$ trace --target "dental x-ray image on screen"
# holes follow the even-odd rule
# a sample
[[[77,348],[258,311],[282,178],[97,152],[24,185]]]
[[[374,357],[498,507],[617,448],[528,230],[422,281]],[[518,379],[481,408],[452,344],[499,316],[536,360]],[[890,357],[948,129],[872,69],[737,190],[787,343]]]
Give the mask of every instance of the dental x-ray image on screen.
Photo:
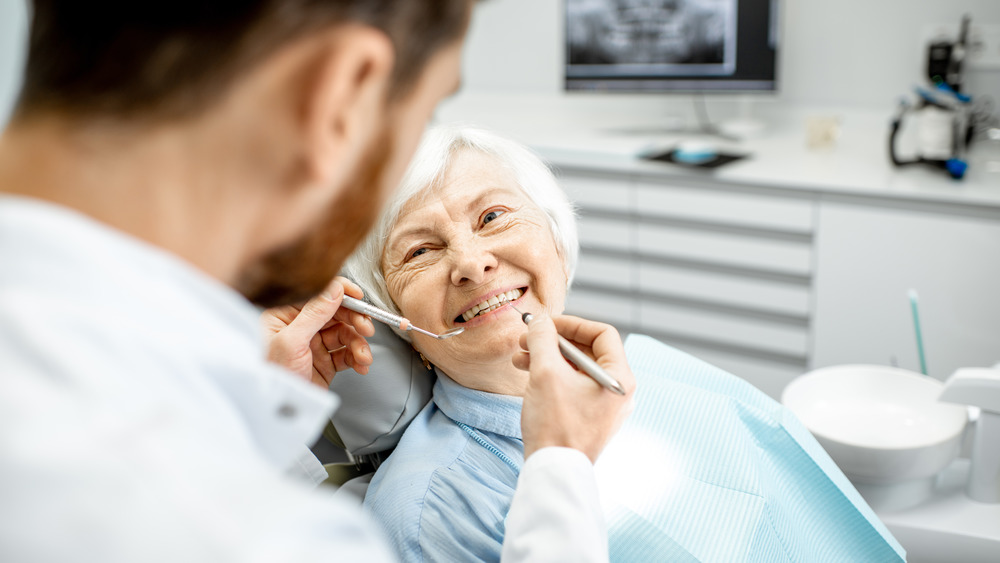
[[[574,72],[581,75],[607,73],[612,64],[615,72],[623,74],[651,73],[697,75],[731,74],[735,68],[736,36],[736,0],[567,0],[567,38],[569,62]]]
[[[732,91],[768,91],[776,88],[777,18],[778,0],[564,0],[566,48],[565,68],[566,90],[679,91],[727,90]]]

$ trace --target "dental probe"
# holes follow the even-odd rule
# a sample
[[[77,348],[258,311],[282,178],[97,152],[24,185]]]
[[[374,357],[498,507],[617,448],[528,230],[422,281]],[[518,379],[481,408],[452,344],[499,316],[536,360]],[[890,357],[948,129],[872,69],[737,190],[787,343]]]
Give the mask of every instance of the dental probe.
[[[363,301],[344,295],[342,305],[343,307],[370,317],[393,327],[406,331],[415,331],[436,339],[442,340],[461,333],[464,331],[464,327],[460,327],[453,329],[441,334],[436,334],[412,325],[408,319],[381,309]]]
[[[557,335],[560,351],[564,357],[604,387],[620,395],[626,395],[625,391],[621,384],[590,357],[561,335]],[[515,311],[521,314],[523,322],[527,325],[534,317],[529,313],[523,313],[515,307],[512,303],[508,302]]]

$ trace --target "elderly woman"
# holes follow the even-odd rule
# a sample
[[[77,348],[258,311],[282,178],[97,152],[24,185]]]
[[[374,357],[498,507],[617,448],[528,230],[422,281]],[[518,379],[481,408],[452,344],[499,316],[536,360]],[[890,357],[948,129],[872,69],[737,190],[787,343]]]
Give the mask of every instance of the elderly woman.
[[[395,198],[367,241],[349,261],[347,274],[359,283],[372,303],[401,314],[418,326],[437,333],[464,326],[464,334],[442,341],[414,335],[411,345],[438,374],[431,402],[413,419],[393,453],[375,474],[364,502],[406,561],[487,561],[499,559],[507,514],[524,458],[521,437],[521,397],[529,378],[519,340],[526,328],[510,303],[522,311],[558,316],[562,311],[579,252],[572,206],[544,164],[528,150],[510,141],[477,129],[443,128],[428,132]],[[824,454],[773,454],[777,444],[790,447],[815,444],[801,426],[787,427],[782,409],[743,381],[648,339],[630,339],[626,348],[633,371],[643,376],[635,414],[598,462],[598,475],[608,477],[601,493],[608,512],[611,559],[728,560],[737,558],[775,560],[855,558],[860,548],[865,559],[898,560],[901,551],[850,485]],[[802,553],[799,546],[816,544],[818,552]],[[705,536],[715,525],[722,529],[718,537]],[[845,542],[844,529],[854,535]]]

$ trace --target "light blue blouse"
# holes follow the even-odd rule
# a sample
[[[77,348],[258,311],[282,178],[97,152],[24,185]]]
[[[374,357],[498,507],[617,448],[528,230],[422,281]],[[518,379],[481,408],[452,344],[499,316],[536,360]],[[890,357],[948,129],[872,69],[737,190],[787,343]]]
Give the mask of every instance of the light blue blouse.
[[[488,393],[465,388],[439,372],[432,400],[418,415],[408,428],[396,449],[374,476],[364,504],[381,524],[403,561],[498,561],[505,530],[504,520],[510,505],[523,461],[523,446],[520,426],[521,398]]]

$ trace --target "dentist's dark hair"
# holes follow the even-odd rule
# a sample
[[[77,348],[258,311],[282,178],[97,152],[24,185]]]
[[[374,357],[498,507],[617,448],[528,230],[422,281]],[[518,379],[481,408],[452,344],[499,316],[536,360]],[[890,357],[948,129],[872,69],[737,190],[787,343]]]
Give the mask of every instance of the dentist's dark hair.
[[[402,98],[414,85],[432,54],[464,33],[473,2],[469,0],[34,0],[28,55],[22,89],[15,113],[20,117],[44,111],[79,117],[173,119],[188,117],[205,110],[228,90],[235,80],[283,46],[309,34],[341,24],[358,23],[382,30],[392,41],[396,54],[391,98]]]

